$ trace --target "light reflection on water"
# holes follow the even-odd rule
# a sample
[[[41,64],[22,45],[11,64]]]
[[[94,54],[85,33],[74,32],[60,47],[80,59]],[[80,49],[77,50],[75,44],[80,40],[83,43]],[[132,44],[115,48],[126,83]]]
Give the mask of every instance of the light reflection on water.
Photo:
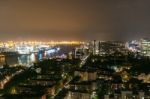
[[[9,65],[30,65],[35,62],[44,58],[45,58],[45,54],[41,53],[36,54],[38,53],[33,53],[29,55],[24,55],[14,56],[16,55],[12,56],[8,56],[0,57],[0,66],[4,65],[6,63]]]
[[[22,55],[18,57],[18,64],[21,65],[25,65],[30,64],[36,61],[36,57],[35,54],[30,54],[32,55]]]

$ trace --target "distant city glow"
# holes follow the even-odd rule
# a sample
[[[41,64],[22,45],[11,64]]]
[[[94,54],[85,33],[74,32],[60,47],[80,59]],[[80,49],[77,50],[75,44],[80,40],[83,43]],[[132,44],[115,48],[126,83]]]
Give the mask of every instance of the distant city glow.
[[[39,45],[43,44],[52,45],[60,45],[64,44],[68,45],[69,43],[69,45],[72,44],[74,45],[78,44],[76,45],[81,44],[85,43],[84,42],[76,41],[49,41],[45,42],[37,41],[26,41],[16,42],[12,41],[8,41],[6,42],[0,42],[0,47],[14,47],[16,45]]]

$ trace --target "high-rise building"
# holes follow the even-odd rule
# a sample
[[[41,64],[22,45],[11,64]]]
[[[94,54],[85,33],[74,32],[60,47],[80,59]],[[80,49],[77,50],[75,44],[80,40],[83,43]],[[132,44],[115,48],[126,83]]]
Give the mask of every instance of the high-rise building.
[[[140,40],[141,54],[145,56],[150,56],[150,39],[142,39]]]
[[[115,52],[116,51],[118,51],[124,53],[126,51],[125,47],[125,43],[117,41],[98,41],[94,40],[91,44],[93,46],[91,48],[94,55],[99,55],[103,56],[101,55],[111,54]]]

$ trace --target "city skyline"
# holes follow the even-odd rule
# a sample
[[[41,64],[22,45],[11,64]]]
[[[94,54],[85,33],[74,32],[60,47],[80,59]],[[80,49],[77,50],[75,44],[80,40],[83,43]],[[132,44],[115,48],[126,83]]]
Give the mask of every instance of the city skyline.
[[[117,0],[113,1],[109,0],[96,0],[92,1],[88,0],[78,1],[71,1],[67,0],[63,1],[59,0],[52,1],[48,0],[29,0],[31,1],[23,0],[9,0],[5,1],[0,1],[0,40],[4,41],[11,40],[53,40],[57,41],[64,40],[74,40],[78,41],[99,39],[100,40],[127,40],[143,38],[150,36],[150,21],[149,19],[150,15],[149,11],[150,7],[149,5],[150,1],[146,0],[138,0],[134,1],[128,0]]]
[[[150,15],[149,11],[150,7],[150,0],[0,0],[0,99],[150,99]]]

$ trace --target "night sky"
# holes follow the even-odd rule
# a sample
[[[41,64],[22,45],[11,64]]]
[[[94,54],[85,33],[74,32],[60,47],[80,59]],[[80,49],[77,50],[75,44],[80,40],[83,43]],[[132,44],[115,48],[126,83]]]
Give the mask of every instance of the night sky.
[[[95,39],[104,40],[126,40],[137,39],[145,37],[150,37],[150,0],[0,0],[0,41],[3,40],[91,40]]]

